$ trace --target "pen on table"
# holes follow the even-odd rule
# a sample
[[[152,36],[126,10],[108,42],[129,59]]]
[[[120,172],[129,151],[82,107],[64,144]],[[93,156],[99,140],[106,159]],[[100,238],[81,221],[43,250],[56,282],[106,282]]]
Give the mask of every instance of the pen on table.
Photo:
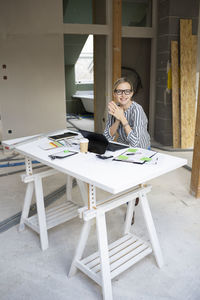
[[[138,152],[134,153],[126,153],[126,155],[136,155],[141,154],[141,152]]]

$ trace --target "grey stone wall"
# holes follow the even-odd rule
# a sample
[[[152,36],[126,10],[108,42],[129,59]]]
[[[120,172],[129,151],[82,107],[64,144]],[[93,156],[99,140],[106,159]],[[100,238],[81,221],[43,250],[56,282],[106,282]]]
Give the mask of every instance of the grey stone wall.
[[[172,40],[176,40],[179,41],[180,37],[179,33],[180,31],[180,19],[183,18],[188,19],[192,19],[193,29],[193,34],[197,34],[198,24],[199,4],[199,0],[159,0],[158,7],[158,30],[157,59],[157,69],[156,92],[156,101],[155,124],[155,140],[160,143],[166,146],[172,146],[172,95],[171,90],[168,90],[167,87],[168,73],[167,73],[170,61],[170,56],[171,54],[170,49]]]

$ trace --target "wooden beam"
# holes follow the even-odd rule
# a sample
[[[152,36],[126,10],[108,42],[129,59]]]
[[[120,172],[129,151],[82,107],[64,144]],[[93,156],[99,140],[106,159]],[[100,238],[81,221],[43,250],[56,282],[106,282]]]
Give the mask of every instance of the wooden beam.
[[[154,38],[156,33],[156,31],[155,29],[151,27],[152,28],[146,27],[139,27],[123,26],[122,29],[122,37],[139,38]]]
[[[178,54],[178,42],[176,41],[171,41],[171,57],[172,77],[172,115],[173,135],[173,147],[176,148],[180,148],[180,112],[179,93],[179,88],[180,90],[179,81],[179,73]]]
[[[186,19],[181,19],[180,22],[180,64],[181,86],[181,148],[193,148],[194,144],[195,122],[195,115],[196,91],[195,93],[196,87],[196,69],[197,47],[197,40],[196,36],[192,36],[192,20]]]
[[[119,78],[121,77],[121,38],[122,18],[122,0],[113,0],[113,83]]]
[[[108,25],[90,24],[77,24],[65,23],[67,24],[63,24],[63,33],[66,34],[88,34],[103,35],[107,35],[110,33],[110,29]]]
[[[199,77],[198,94],[197,112],[196,123],[195,134],[194,149],[193,153],[192,172],[191,177],[190,190],[191,194],[195,196],[196,198],[200,198],[200,79]]]

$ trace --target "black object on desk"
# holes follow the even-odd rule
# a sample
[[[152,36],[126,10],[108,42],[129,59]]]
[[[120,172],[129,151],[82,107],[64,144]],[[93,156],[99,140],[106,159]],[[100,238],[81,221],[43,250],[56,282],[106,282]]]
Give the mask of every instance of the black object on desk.
[[[89,140],[88,149],[89,152],[91,152],[99,154],[104,154],[106,150],[112,151],[116,151],[122,149],[129,148],[129,146],[112,142],[109,142],[106,137],[102,134],[88,131],[84,130],[79,130],[82,135]]]
[[[106,159],[113,158],[113,156],[111,156],[113,155],[109,156],[104,155],[96,154],[97,157],[104,160]]]
[[[58,141],[66,138],[70,138],[74,137],[78,135],[78,133],[68,132],[64,132],[64,133],[51,136],[48,136],[48,138],[53,140]]]
[[[49,156],[52,160],[55,159],[61,159],[72,156],[78,153],[78,152],[68,150],[65,150],[61,151],[57,153],[49,155]]]

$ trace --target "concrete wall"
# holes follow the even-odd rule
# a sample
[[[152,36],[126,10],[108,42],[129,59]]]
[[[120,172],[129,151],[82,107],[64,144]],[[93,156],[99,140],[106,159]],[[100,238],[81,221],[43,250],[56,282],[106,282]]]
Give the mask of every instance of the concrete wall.
[[[106,61],[105,62],[106,52],[106,37],[104,36],[94,36],[95,46],[94,50],[95,54],[95,80],[94,85],[95,85],[94,89],[95,89],[96,98],[94,99],[95,103],[95,116],[94,114],[95,120],[95,131],[101,133],[104,131],[105,127],[105,121],[107,117],[108,111],[107,113],[106,98],[106,81],[105,83],[106,75],[106,71],[105,67]]]
[[[135,69],[136,71],[139,75],[141,79],[143,90],[143,97],[140,97],[139,101],[137,101],[143,108],[148,118],[149,110],[149,86],[150,68],[151,40],[149,39],[124,38],[123,38],[122,41],[122,66]]]
[[[158,13],[158,32],[157,67],[156,97],[156,106],[155,129],[155,139],[159,142],[164,145],[172,145],[172,95],[171,90],[167,90],[167,66],[170,61],[170,47],[172,40],[179,40],[180,24],[180,18],[186,18],[192,19],[193,29],[193,34],[197,34],[199,6],[199,0],[159,0]]]
[[[62,0],[34,0],[36,1],[28,0],[0,0],[0,60],[1,76],[7,76],[7,80],[0,80],[0,112],[2,124],[2,139],[7,139],[60,129],[66,127],[64,64],[63,34],[62,29]],[[6,69],[2,67],[5,63]]]

